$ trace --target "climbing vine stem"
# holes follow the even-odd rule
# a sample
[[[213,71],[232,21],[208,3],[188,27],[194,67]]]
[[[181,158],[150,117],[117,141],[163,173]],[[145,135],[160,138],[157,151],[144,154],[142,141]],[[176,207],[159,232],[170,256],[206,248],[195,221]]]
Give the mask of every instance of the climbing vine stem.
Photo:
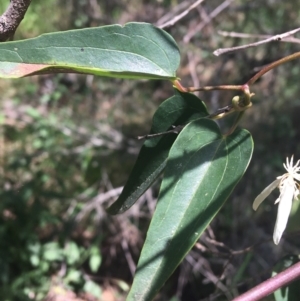
[[[249,86],[253,84],[262,76],[269,71],[281,65],[296,59],[300,58],[300,52],[296,52],[296,53],[290,55],[276,61],[270,64],[263,68],[250,79],[247,83]]]
[[[220,109],[216,112],[210,115],[209,118],[215,119],[219,119],[224,117],[233,112],[240,112],[236,119],[228,134],[227,135],[231,134],[234,130],[243,115],[244,111],[252,106],[251,98],[254,94],[250,92],[250,86],[254,84],[258,79],[271,70],[281,65],[296,59],[300,58],[300,52],[296,52],[296,53],[289,55],[270,64],[263,68],[251,78],[243,85],[222,85],[216,86],[194,87],[184,87],[177,78],[172,83],[179,91],[184,92],[209,91],[217,90],[221,90],[238,91],[242,92],[242,96],[234,96],[231,104],[224,108]]]

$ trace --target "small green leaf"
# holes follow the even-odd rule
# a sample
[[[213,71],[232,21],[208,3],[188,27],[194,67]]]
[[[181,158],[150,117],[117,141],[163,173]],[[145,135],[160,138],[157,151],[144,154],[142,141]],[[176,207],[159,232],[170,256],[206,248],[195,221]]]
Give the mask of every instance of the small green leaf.
[[[126,301],[148,301],[153,299],[158,291],[169,277],[195,243],[229,196],[233,189],[244,173],[251,158],[253,146],[251,135],[245,130],[236,131],[228,137],[222,136],[218,127],[214,121],[203,118],[192,122],[184,128],[171,148],[160,192],[157,206],[148,231],[147,236],[139,261],[133,284]]]
[[[98,284],[97,284],[94,282],[90,280],[88,280],[85,284],[83,288],[85,292],[87,292],[91,294],[97,298],[100,298],[102,293],[102,291]]]
[[[92,246],[91,251],[90,249],[90,254],[89,265],[92,272],[96,273],[98,270],[101,264],[102,260],[101,254],[99,248],[96,246]]]
[[[121,194],[115,203],[106,210],[111,214],[122,213],[131,207],[138,199],[153,183],[165,168],[169,151],[177,136],[176,134],[170,134],[161,136],[145,140],[133,169],[125,186]],[[171,129],[172,125],[184,125],[191,121],[208,115],[206,108],[202,101],[193,94],[185,93],[181,93],[175,90],[175,95],[162,103],[154,114],[152,127],[150,133],[152,134],[164,132]]]
[[[75,242],[71,241],[69,242],[68,242],[64,250],[64,254],[68,264],[71,265],[73,265],[77,263],[81,260],[81,252],[80,248]]]
[[[32,75],[65,72],[72,72],[122,78],[168,79],[172,80],[176,79],[176,71],[179,65],[180,59],[179,51],[175,41],[168,33],[147,23],[129,23],[124,26],[114,25],[61,32],[42,35],[36,38],[20,41],[0,43],[0,77],[9,78],[17,78]]]
[[[118,287],[125,292],[128,292],[130,288],[129,286],[125,281],[116,279],[115,282]]]
[[[27,114],[35,119],[40,119],[38,118],[42,117],[39,111],[36,109],[32,107],[28,107],[26,111]]]
[[[37,267],[39,265],[40,261],[40,259],[38,255],[34,254],[33,253],[30,257],[30,262],[33,266]]]
[[[70,282],[79,284],[82,280],[82,273],[80,271],[73,269],[69,269],[67,274],[65,278],[64,277],[64,282],[68,284],[69,282],[70,284]]]
[[[46,243],[43,247],[43,259],[47,261],[59,261],[63,259],[63,251],[57,242],[48,242],[50,243]]]

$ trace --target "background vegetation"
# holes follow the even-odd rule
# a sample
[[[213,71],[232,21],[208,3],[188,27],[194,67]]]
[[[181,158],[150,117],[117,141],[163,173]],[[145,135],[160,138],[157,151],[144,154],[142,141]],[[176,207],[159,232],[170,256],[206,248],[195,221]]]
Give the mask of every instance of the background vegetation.
[[[171,83],[156,81],[136,81],[101,78],[71,74],[65,74],[0,81],[1,96],[0,127],[0,294],[3,300],[62,300],[106,300],[125,300],[143,241],[155,205],[159,184],[154,185],[138,203],[126,213],[118,216],[108,216],[104,210],[119,194],[133,165],[141,144],[135,136],[146,134],[150,127],[152,115],[160,103],[173,94]],[[282,174],[282,163],[285,157],[294,154],[296,159],[300,159],[300,127],[298,115],[300,107],[299,62],[293,61],[265,75],[255,86],[254,107],[246,113],[242,126],[250,130],[254,137],[255,147],[253,159],[246,174],[220,213],[166,285],[156,300],[229,300],[233,296],[250,288],[269,276],[275,263],[286,254],[299,254],[297,217],[289,222],[290,232],[279,246],[274,246],[271,238],[277,209],[270,200],[256,214],[252,210],[252,203],[256,195],[278,175]],[[269,35],[285,32],[299,26],[300,3],[296,1],[216,1],[206,1],[173,26],[166,28],[178,43],[183,55],[179,74],[185,86],[229,84],[242,84],[262,66],[300,49],[297,43],[270,43],[260,47],[216,57],[212,53],[216,48],[236,46],[253,41],[219,35],[218,30]],[[48,32],[134,21],[143,21],[160,25],[190,5],[191,1],[160,0],[155,1],[93,0],[33,1],[15,36],[15,40],[33,37]],[[227,92],[216,91],[199,95],[212,111],[229,103],[233,95]],[[9,1],[0,1],[0,12],[4,11]],[[225,7],[218,15],[212,15],[221,4]],[[227,121],[219,123],[225,131]]]

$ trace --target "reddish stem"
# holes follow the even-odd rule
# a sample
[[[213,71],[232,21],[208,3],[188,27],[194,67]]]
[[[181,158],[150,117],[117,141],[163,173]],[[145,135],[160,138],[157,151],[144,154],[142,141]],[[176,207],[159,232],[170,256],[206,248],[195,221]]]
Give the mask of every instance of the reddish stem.
[[[241,91],[245,91],[245,86],[249,86],[253,84],[262,76],[269,71],[283,64],[293,60],[296,59],[300,58],[300,52],[296,52],[296,53],[290,55],[276,61],[268,65],[261,70],[252,77],[246,84],[242,85],[229,85],[211,86],[201,87],[203,88],[189,87],[187,88],[182,86],[179,80],[175,80],[174,79],[173,84],[179,91],[184,92],[208,91],[217,90],[230,90]]]
[[[249,85],[251,85],[262,76],[269,71],[277,67],[282,64],[286,63],[295,59],[300,58],[300,52],[296,52],[296,53],[290,55],[276,61],[268,65],[253,76],[247,83]]]
[[[244,91],[247,84],[243,85],[226,85],[214,86],[196,87],[187,87],[187,88],[182,86],[179,80],[175,80],[174,79],[173,84],[179,91],[184,92],[190,92],[203,91],[222,90],[240,91]]]
[[[232,300],[233,301],[258,301],[272,293],[278,289],[290,283],[300,277],[300,262],[295,264],[289,268],[273,277],[265,281],[243,294]]]

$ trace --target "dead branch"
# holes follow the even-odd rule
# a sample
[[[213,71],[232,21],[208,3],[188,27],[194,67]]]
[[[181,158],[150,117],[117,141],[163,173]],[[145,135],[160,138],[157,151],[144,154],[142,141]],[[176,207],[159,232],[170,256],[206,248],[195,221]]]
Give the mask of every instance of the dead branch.
[[[185,43],[189,43],[196,33],[200,31],[208,24],[219,14],[230,5],[233,0],[226,0],[223,2],[211,12],[205,20],[200,23],[190,31],[187,33],[183,40],[184,40]]]
[[[102,210],[104,212],[103,206],[102,208],[103,203],[113,198],[115,198],[119,196],[123,189],[123,187],[116,187],[118,188],[114,188],[106,192],[102,193],[91,199],[77,215],[76,220],[78,222],[82,220],[84,216],[91,212],[93,210],[97,208],[97,207],[102,209],[99,210]]]
[[[180,13],[180,12],[184,10],[190,5],[189,1],[183,1],[175,6],[158,20],[157,19],[156,26],[158,27],[170,20]]]
[[[164,135],[173,133],[175,134],[179,134],[179,133],[184,127],[184,125],[180,125],[176,126],[173,125],[171,130],[166,131],[164,132],[152,134],[142,135],[144,136],[140,136],[136,137],[140,140],[143,139],[147,139],[156,137]]]
[[[13,38],[15,32],[17,28],[21,22],[31,2],[31,0],[10,0],[10,3],[7,9],[2,15],[0,18],[0,42],[3,42]]]
[[[225,37],[242,38],[249,39],[253,38],[258,39],[265,39],[270,38],[273,36],[271,35],[253,34],[251,34],[241,33],[235,32],[221,31],[222,30],[218,31],[218,34],[223,36]],[[282,42],[300,43],[300,39],[299,39],[292,37],[287,37],[283,39],[282,38]]]
[[[228,48],[222,48],[218,49],[213,52],[214,55],[218,56],[222,54],[245,49],[252,47],[257,47],[257,46],[271,42],[278,42],[282,41],[288,37],[300,31],[300,28],[296,28],[296,29],[280,34],[272,36],[266,39],[256,42],[240,46]]]
[[[161,25],[157,26],[160,28],[165,28],[171,26],[172,26],[184,17],[192,10],[202,3],[205,0],[199,0],[197,1],[191,5],[180,14],[174,17],[170,20]]]

